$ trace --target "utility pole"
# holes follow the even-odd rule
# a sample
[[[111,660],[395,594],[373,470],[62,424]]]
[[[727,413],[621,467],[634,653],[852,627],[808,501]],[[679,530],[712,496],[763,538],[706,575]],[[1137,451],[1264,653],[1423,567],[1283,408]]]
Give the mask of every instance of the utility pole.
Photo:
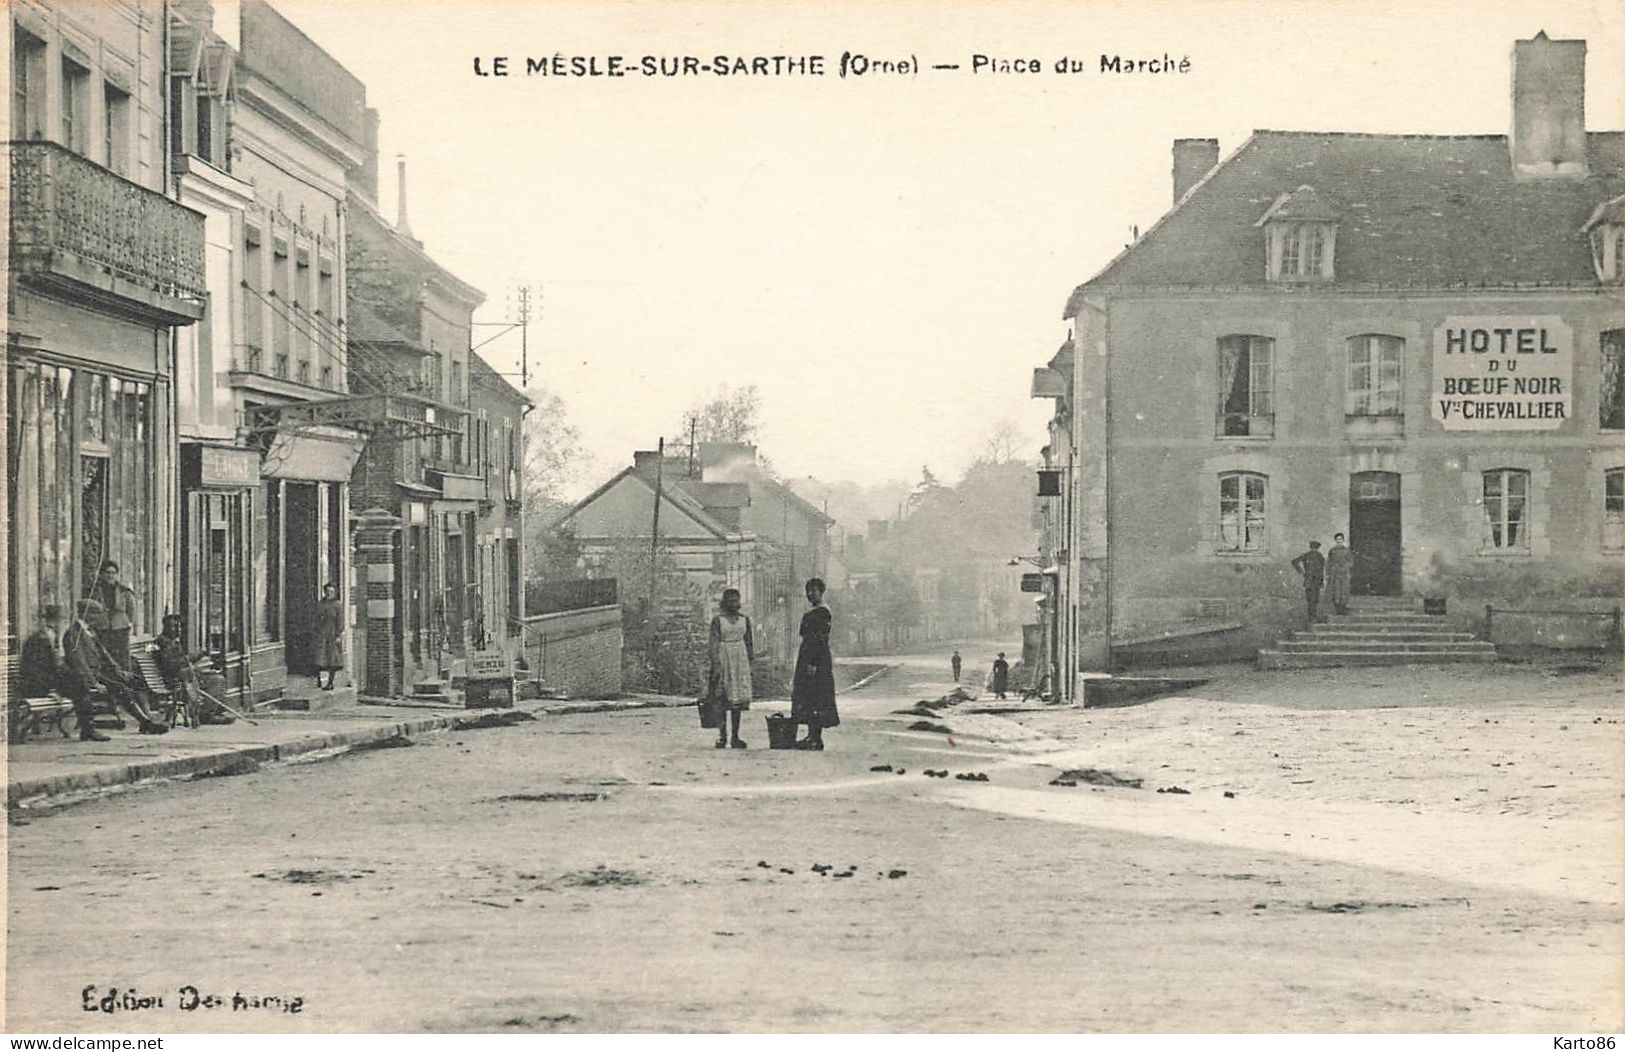
[[[663,481],[664,437],[658,441],[658,454],[656,466],[655,495],[653,513],[651,545],[651,559],[648,608],[647,647],[646,657],[652,665],[654,641],[654,628],[656,616],[656,586],[658,575],[658,555],[660,507],[662,499]]]
[[[528,284],[521,284],[517,290],[518,324],[521,330],[521,390],[528,388],[528,324],[530,319],[533,287]],[[538,318],[540,314],[541,300],[540,290],[536,289],[536,302]]]
[[[690,413],[689,418],[689,434],[687,475],[690,479],[695,477],[694,472],[695,448],[697,440],[697,431],[698,417],[697,413]]]

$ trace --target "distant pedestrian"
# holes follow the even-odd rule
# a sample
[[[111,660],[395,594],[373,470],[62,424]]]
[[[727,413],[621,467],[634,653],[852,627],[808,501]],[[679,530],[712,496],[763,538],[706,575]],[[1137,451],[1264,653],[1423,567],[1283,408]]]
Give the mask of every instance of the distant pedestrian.
[[[1326,599],[1338,614],[1347,614],[1354,554],[1345,544],[1345,534],[1336,532],[1333,545],[1326,555],[1325,584]]]
[[[1310,540],[1307,551],[1295,557],[1290,563],[1302,578],[1308,617],[1311,624],[1318,620],[1318,604],[1325,580],[1326,558],[1320,551],[1320,542]]]
[[[822,750],[824,746],[822,733],[825,728],[836,726],[840,723],[836,704],[830,640],[833,622],[832,612],[824,603],[825,583],[819,577],[806,581],[805,594],[811,607],[802,617],[800,625],[801,641],[795,669],[792,690],[792,719],[807,726],[807,736],[796,743],[797,749]]]
[[[739,733],[741,716],[750,706],[753,696],[751,663],[755,654],[751,619],[741,612],[741,597],[738,589],[728,588],[723,591],[720,601],[720,613],[712,620],[709,631],[708,689],[710,702],[718,712],[718,738],[714,747],[743,749],[748,746]]]
[[[335,585],[328,584],[323,587],[322,599],[318,601],[315,620],[315,661],[317,672],[316,679],[318,688],[333,691],[337,672],[344,666],[343,640],[345,624],[344,611]],[[327,683],[322,683],[322,672],[327,672]]]
[[[101,565],[97,583],[93,586],[90,597],[99,602],[105,615],[105,624],[96,630],[96,639],[119,669],[128,669],[130,665],[129,645],[135,617],[135,596],[133,590],[121,581],[119,563],[107,559]]]
[[[1000,652],[992,665],[991,682],[991,688],[996,697],[1001,700],[1005,699],[1008,688],[1009,674],[1009,665],[1005,657],[1004,652]]]
[[[962,663],[960,652],[956,649],[952,652],[951,665],[953,680],[956,683],[960,682]]]

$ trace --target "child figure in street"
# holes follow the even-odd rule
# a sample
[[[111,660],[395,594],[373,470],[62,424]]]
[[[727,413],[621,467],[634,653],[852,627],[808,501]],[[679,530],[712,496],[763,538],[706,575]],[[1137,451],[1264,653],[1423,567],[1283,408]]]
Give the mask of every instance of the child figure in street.
[[[749,708],[753,697],[751,666],[754,648],[750,618],[742,613],[740,591],[729,587],[721,594],[719,614],[711,621],[709,633],[709,662],[708,681],[712,703],[717,707],[719,736],[715,748],[747,748],[739,733],[741,714]]]

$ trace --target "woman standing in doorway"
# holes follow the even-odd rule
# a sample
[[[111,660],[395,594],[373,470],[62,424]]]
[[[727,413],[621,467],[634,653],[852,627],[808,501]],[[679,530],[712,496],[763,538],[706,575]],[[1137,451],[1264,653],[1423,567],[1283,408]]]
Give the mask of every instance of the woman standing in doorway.
[[[322,599],[318,601],[315,622],[315,662],[317,670],[317,686],[324,690],[333,690],[337,673],[344,665],[343,645],[344,613],[335,584],[328,584],[323,587]],[[327,672],[327,683],[322,683],[322,672]]]
[[[792,687],[792,719],[807,726],[807,736],[795,744],[798,749],[823,750],[823,728],[838,726],[839,720],[836,705],[830,642],[833,619],[832,612],[824,603],[825,584],[820,578],[812,578],[805,583],[805,595],[811,607],[803,616],[800,625],[801,640]]]
[[[712,704],[717,707],[719,736],[715,748],[747,748],[739,733],[741,713],[749,708],[753,696],[751,666],[754,646],[750,618],[741,612],[741,598],[738,589],[728,588],[721,594],[719,615],[711,622],[709,633],[709,666],[708,681]]]

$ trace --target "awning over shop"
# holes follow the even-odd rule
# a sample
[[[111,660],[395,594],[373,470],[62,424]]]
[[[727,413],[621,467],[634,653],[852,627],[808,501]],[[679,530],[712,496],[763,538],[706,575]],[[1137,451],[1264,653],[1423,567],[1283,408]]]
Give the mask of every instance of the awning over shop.
[[[274,434],[260,469],[261,477],[347,483],[364,444],[361,437],[352,432],[325,428],[311,428],[295,432],[279,432]]]

